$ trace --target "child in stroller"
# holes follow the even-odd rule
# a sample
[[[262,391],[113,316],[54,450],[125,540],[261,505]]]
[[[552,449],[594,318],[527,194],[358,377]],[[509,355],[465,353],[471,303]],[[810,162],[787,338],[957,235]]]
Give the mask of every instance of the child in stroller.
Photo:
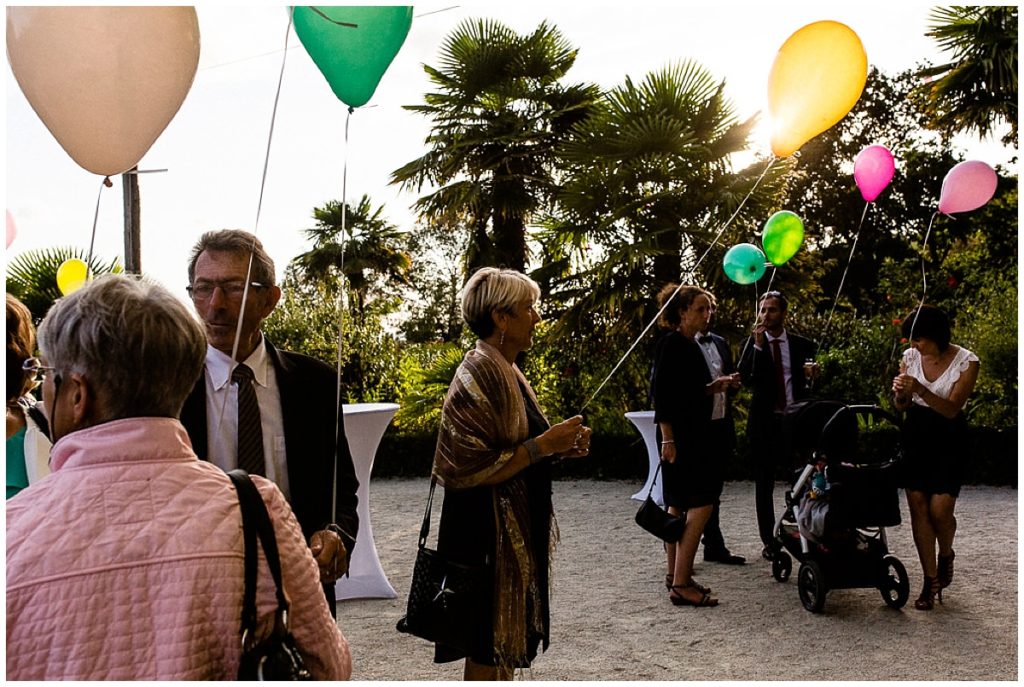
[[[787,407],[784,425],[791,452],[801,460],[796,482],[785,498],[786,507],[776,520],[772,572],[776,580],[784,583],[792,573],[793,556],[801,563],[798,575],[798,592],[804,607],[811,612],[823,612],[827,591],[842,588],[878,588],[886,605],[896,609],[902,608],[909,595],[909,580],[904,564],[889,551],[884,527],[901,524],[895,472],[899,457],[898,447],[885,460],[870,460],[860,428],[898,428],[898,420],[876,405],[846,405],[835,401],[809,400]]]

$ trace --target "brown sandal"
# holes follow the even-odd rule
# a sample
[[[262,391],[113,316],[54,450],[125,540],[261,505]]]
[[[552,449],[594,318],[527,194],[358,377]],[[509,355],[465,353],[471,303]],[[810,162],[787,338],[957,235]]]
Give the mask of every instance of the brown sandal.
[[[682,587],[692,587],[704,594],[711,594],[712,590],[710,587],[706,587],[697,583],[692,577],[689,583]],[[673,574],[666,574],[665,581],[665,588],[671,591],[673,587],[672,583],[674,578]]]
[[[676,606],[711,607],[717,606],[720,603],[718,599],[711,597],[710,593],[702,592],[692,582],[685,585],[675,585],[671,587],[671,592],[669,596],[670,602]],[[678,589],[692,588],[701,593],[701,598],[696,602],[689,599],[682,595],[675,592]]]

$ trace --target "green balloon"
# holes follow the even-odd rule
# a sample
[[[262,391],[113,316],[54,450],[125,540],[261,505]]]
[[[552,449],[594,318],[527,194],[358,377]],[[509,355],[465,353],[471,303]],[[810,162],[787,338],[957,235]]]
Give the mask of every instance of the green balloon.
[[[332,6],[300,7],[293,8],[293,22],[299,39],[340,100],[353,108],[364,105],[372,96],[379,82],[403,44],[411,26],[413,6]]]
[[[801,218],[792,212],[783,210],[773,214],[765,223],[762,238],[762,245],[769,260],[776,266],[782,265],[795,255],[802,244],[804,235],[804,228]]]
[[[764,274],[766,270],[765,263],[765,254],[753,244],[747,243],[742,243],[733,246],[726,252],[723,261],[723,270],[729,279],[740,284],[751,284],[759,280]]]

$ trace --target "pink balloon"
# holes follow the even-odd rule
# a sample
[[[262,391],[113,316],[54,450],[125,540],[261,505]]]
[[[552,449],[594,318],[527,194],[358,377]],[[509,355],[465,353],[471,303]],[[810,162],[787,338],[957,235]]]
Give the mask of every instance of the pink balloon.
[[[9,210],[6,210],[6,247],[9,248],[17,235],[17,231],[14,219]]]
[[[989,165],[980,161],[964,161],[954,166],[947,174],[943,180],[938,208],[941,213],[947,214],[970,211],[985,205],[994,195],[997,185],[997,175]]]
[[[895,167],[893,155],[888,149],[880,145],[871,145],[862,150],[855,159],[854,174],[855,181],[863,197],[866,202],[873,202],[890,183],[894,175]]]

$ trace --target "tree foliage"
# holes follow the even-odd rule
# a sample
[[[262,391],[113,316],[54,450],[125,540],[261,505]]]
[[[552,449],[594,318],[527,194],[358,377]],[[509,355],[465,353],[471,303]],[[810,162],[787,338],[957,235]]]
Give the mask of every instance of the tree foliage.
[[[1017,69],[1018,23],[1016,6],[955,6],[934,8],[930,15],[931,24],[927,35],[935,39],[943,50],[952,54],[949,62],[920,70],[920,75],[930,80],[919,87],[919,94],[923,96],[930,125],[948,134],[963,131],[973,131],[984,137],[990,135],[999,123],[1009,124],[1010,130],[1002,140],[1007,144],[1017,145],[1018,103]]]
[[[83,249],[71,247],[53,247],[26,251],[14,258],[7,264],[6,283],[6,291],[16,297],[26,305],[31,313],[35,324],[39,324],[54,302],[62,296],[57,286],[57,272],[62,263],[73,258],[87,261],[88,253]],[[107,262],[94,255],[89,263],[90,273],[94,275],[109,273],[121,273],[123,269],[117,257]]]
[[[554,148],[574,123],[583,117],[600,91],[590,84],[562,84],[563,79],[576,60],[577,51],[557,29],[543,22],[534,32],[522,36],[495,20],[468,20],[461,23],[443,42],[438,67],[423,67],[438,90],[425,95],[424,104],[405,107],[432,119],[433,127],[427,140],[428,152],[392,173],[392,183],[420,192],[426,186],[435,188],[414,205],[423,220],[449,231],[466,231],[470,236],[464,264],[467,274],[484,265],[498,265],[524,270],[528,260],[526,228],[533,214],[548,203],[555,189]]]

